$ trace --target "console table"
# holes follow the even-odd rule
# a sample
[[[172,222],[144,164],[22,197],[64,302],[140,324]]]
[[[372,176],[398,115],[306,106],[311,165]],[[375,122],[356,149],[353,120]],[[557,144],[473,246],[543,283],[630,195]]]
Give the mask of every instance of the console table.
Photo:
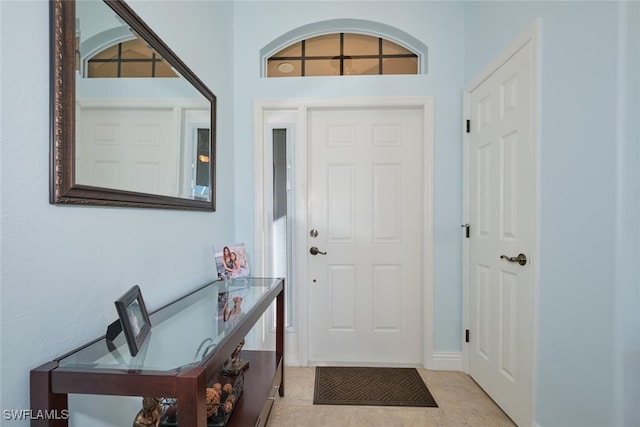
[[[227,426],[261,426],[265,424],[277,393],[284,397],[284,278],[239,278],[230,280],[212,282],[150,314],[151,331],[136,357],[131,357],[123,333],[111,342],[103,336],[61,357],[32,370],[30,374],[31,412],[46,411],[50,414],[68,414],[71,419],[74,413],[68,413],[68,393],[108,395],[169,397],[177,399],[178,411],[177,425],[187,427],[207,427],[205,392],[208,383],[220,370],[236,347],[275,300],[276,304],[276,324],[275,351],[241,350],[240,358],[250,361],[244,373],[244,390],[228,422]],[[223,318],[219,311],[220,302],[240,294],[243,299],[241,312],[234,314],[233,319]],[[32,419],[31,426],[68,426],[67,416],[54,419]],[[136,414],[131,413],[132,422]]]

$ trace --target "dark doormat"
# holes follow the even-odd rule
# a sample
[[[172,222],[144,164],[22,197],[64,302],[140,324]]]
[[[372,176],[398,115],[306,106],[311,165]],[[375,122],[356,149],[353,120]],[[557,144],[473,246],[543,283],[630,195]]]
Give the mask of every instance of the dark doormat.
[[[341,405],[397,406],[437,407],[438,406],[430,392],[416,369],[412,368],[345,367],[316,367],[315,378],[314,404]]]

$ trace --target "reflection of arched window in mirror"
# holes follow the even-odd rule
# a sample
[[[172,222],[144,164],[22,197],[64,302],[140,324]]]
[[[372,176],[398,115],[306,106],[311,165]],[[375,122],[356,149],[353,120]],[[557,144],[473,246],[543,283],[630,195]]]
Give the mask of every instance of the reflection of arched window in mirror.
[[[141,77],[145,78],[170,77],[178,77],[165,60],[144,42],[138,38],[118,43],[104,49],[94,55],[88,60],[87,75],[90,78],[102,78]]]

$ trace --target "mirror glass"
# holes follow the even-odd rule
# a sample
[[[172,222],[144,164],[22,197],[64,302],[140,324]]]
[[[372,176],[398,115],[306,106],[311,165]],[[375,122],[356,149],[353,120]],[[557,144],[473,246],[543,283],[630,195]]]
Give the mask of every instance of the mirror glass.
[[[166,208],[215,210],[215,96],[141,19],[122,1],[84,0],[75,2],[63,0],[53,2],[53,79],[52,203],[90,204]]]

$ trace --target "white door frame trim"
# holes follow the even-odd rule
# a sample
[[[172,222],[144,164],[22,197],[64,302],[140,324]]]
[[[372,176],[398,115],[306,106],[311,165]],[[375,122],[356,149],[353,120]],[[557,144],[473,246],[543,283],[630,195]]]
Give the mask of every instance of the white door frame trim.
[[[531,232],[533,253],[530,257],[533,261],[532,270],[532,323],[533,327],[532,336],[532,349],[534,357],[530,368],[531,382],[531,419],[528,425],[534,425],[535,417],[536,363],[538,328],[539,262],[539,220],[540,212],[539,202],[540,174],[538,161],[539,153],[539,133],[540,83],[539,79],[540,49],[540,32],[541,26],[540,19],[536,20],[518,36],[481,72],[465,87],[463,94],[463,116],[464,120],[470,119],[470,93],[481,84],[523,47],[531,42],[532,56],[531,72],[533,87],[533,129],[532,142],[534,155],[532,161],[533,178],[532,183],[532,228]],[[463,237],[463,329],[469,329],[469,255],[468,240]],[[469,189],[468,184],[469,174],[469,134],[463,132],[463,222],[467,223],[469,218]],[[469,373],[469,345],[463,343],[463,364],[465,372]]]
[[[309,109],[325,108],[417,107],[423,110],[423,165],[424,171],[422,180],[423,196],[423,236],[422,251],[424,261],[422,271],[422,303],[423,309],[422,322],[423,348],[422,363],[425,368],[434,369],[434,347],[433,340],[434,330],[433,305],[433,206],[434,98],[430,97],[352,97],[348,98],[306,98],[260,99],[254,101],[254,200],[255,270],[257,275],[268,272],[263,248],[267,247],[265,229],[266,207],[264,177],[265,171],[265,145],[270,127],[264,116],[271,111],[289,112],[291,118],[295,116],[294,130],[295,135],[293,192],[295,203],[294,253],[306,254],[307,218],[307,119]],[[298,338],[299,363],[303,366],[308,366],[308,320],[304,314],[309,303],[306,286],[297,286],[298,322],[296,330],[303,332]],[[307,274],[307,263],[300,263],[293,279],[296,283],[303,283]]]

